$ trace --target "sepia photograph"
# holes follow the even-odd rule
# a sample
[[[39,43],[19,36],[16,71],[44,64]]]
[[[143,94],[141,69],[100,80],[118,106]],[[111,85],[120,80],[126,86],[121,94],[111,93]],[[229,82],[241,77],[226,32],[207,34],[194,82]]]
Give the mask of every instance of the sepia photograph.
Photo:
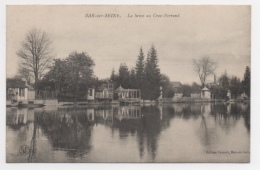
[[[250,122],[251,82],[251,5],[246,5],[6,5],[6,12],[6,120],[5,129],[6,153],[5,157],[8,164],[15,163],[250,163],[250,140],[251,126]]]

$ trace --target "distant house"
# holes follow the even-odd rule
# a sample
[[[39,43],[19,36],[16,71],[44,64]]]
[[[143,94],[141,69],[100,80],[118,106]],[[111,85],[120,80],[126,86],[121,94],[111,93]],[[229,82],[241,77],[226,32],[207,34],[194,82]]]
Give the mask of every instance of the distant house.
[[[113,96],[113,84],[111,83],[105,83],[103,84],[99,87],[97,88],[96,92],[95,97],[97,100],[110,99],[112,100]]]
[[[183,93],[174,93],[174,98],[182,98],[183,97]]]
[[[211,94],[210,90],[206,87],[204,87],[201,91],[201,98],[204,99],[210,99],[211,98]]]
[[[96,91],[94,88],[90,88],[88,92],[88,100],[109,100],[109,101],[113,99],[113,83],[111,82],[106,82],[108,83],[104,83],[100,85],[100,86],[96,88]]]
[[[179,82],[177,82],[173,81],[175,82],[170,82],[171,85],[174,91],[175,92],[176,92],[181,88],[182,84]]]
[[[191,94],[191,98],[201,98],[201,93],[198,91],[193,92]]]
[[[247,94],[244,92],[239,96],[239,99],[248,99],[249,98]]]
[[[207,83],[206,85],[208,88],[215,87],[218,85],[216,75],[214,75],[214,81],[212,82]]]
[[[35,91],[33,87],[29,85],[26,81],[16,80],[10,80],[12,81],[7,81],[7,100],[11,100],[13,102],[33,101],[35,100]]]
[[[89,88],[88,91],[87,96],[87,100],[89,100],[92,101],[90,100],[94,101],[95,99],[95,88],[93,87],[94,88]]]
[[[184,89],[179,88],[175,90],[173,98],[176,98],[174,99],[178,98],[182,98],[184,93],[183,90]]]
[[[115,90],[116,91],[114,92],[118,94],[118,98],[120,102],[126,102],[124,103],[131,102],[140,102],[141,96],[141,90],[139,89],[124,89],[121,85]]]
[[[231,99],[231,92],[228,88],[227,93],[227,95],[228,99]]]

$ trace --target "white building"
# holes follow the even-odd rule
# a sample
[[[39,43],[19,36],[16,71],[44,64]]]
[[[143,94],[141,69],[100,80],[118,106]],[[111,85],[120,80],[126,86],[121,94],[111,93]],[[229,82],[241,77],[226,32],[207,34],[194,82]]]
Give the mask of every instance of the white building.
[[[201,98],[204,99],[210,99],[211,98],[211,94],[210,90],[206,87],[204,87],[201,91]]]
[[[7,100],[11,100],[13,102],[25,102],[34,101],[35,99],[35,92],[34,88],[30,86],[27,82],[20,81],[16,81],[12,83],[7,85]]]

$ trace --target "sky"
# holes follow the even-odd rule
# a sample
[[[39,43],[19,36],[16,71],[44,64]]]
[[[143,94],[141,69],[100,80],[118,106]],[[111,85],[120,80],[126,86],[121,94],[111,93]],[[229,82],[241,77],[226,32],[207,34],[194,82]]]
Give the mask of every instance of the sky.
[[[38,5],[11,6],[7,6],[7,43],[6,58],[7,78],[16,75],[19,59],[16,53],[21,47],[21,43],[24,39],[27,32],[32,28],[36,28],[46,32],[52,41],[52,47],[55,58],[66,58],[72,51],[85,52],[92,57],[95,63],[94,74],[99,78],[105,78],[109,77],[113,68],[117,71],[121,63],[126,63],[129,68],[134,67],[141,47],[142,47],[146,57],[146,54],[153,43],[157,51],[161,73],[165,74],[169,77],[171,81],[179,81],[184,84],[185,83],[200,82],[197,73],[193,71],[192,60],[198,58],[207,56],[218,63],[216,74],[217,78],[226,71],[229,76],[237,76],[242,79],[245,71],[245,67],[251,65],[251,11],[250,6],[219,6],[215,5],[207,6],[159,5],[141,6],[89,6],[85,5],[71,6],[67,5],[59,6]],[[120,18],[90,17],[86,17],[86,14],[104,15],[111,14],[119,14]],[[176,15],[179,17],[158,17],[158,15]],[[135,14],[140,15],[144,15],[145,17],[135,17]],[[209,77],[209,82],[213,80],[213,75]],[[128,17],[128,15],[133,15],[133,17]],[[151,17],[146,17],[146,15],[151,15]]]

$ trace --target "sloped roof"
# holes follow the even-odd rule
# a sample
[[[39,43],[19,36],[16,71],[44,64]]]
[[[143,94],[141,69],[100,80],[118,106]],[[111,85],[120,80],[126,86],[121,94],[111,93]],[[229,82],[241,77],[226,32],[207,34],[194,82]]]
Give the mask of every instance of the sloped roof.
[[[28,86],[26,87],[30,90],[34,90],[34,88],[30,85],[26,83],[25,86]]]
[[[115,90],[115,92],[119,92],[125,90],[121,85]]]
[[[96,89],[97,93],[99,91],[100,92],[106,89],[107,89],[107,84],[103,83]]]
[[[210,90],[206,87],[205,87],[201,90],[204,91],[208,91]]]
[[[33,90],[35,89],[24,81],[20,80],[10,79],[8,80],[7,81],[7,86],[6,84],[7,88],[28,88],[29,90]]]
[[[180,87],[182,84],[180,82],[172,81],[174,82],[170,82],[173,87]]]

